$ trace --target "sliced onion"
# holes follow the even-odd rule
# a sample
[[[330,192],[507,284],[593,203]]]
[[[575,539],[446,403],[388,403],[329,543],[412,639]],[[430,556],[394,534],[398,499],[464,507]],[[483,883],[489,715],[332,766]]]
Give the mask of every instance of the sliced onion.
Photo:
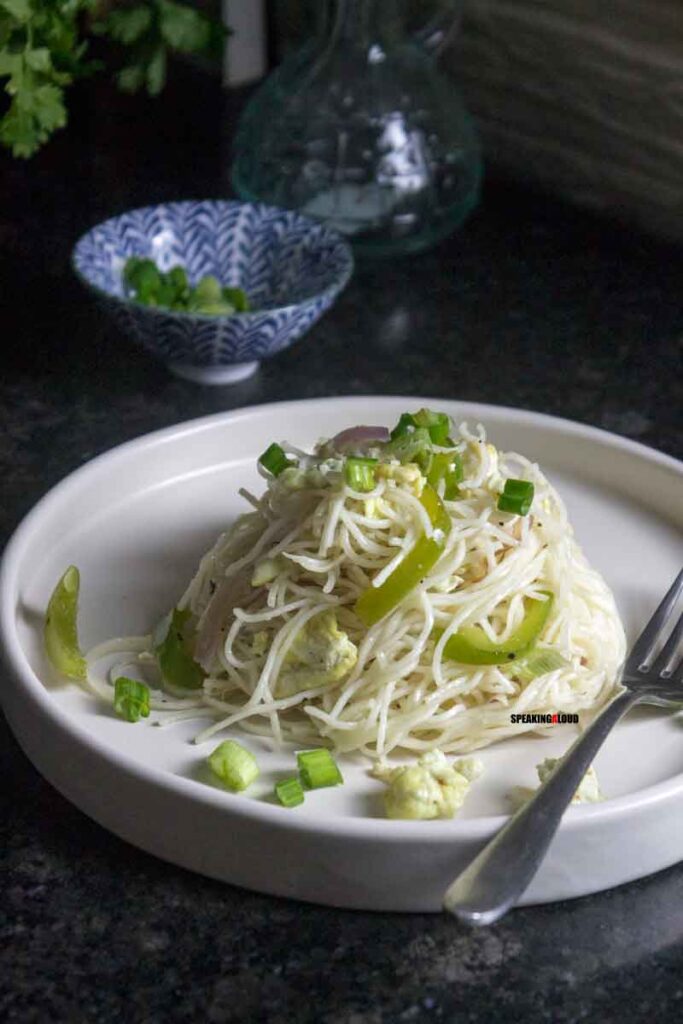
[[[233,620],[235,607],[244,606],[255,593],[250,583],[250,568],[242,571],[221,581],[204,610],[200,620],[195,642],[194,658],[207,672],[211,671],[215,660],[218,656],[220,645],[225,639],[227,628]]]
[[[384,443],[390,441],[390,432],[386,427],[380,426],[368,426],[362,425],[343,430],[334,437],[331,443],[336,450],[342,450],[351,447],[362,447],[373,442]]]

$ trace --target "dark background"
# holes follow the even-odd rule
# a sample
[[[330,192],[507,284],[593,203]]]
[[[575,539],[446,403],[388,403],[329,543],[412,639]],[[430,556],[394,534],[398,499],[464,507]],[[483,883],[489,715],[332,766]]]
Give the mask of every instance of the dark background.
[[[263,365],[257,376],[237,387],[206,389],[178,380],[105,321],[69,271],[69,253],[78,236],[92,224],[129,207],[169,199],[226,196],[229,143],[243,96],[222,94],[216,79],[187,67],[175,67],[167,93],[158,101],[117,96],[104,78],[74,91],[70,127],[29,164],[0,156],[0,418],[0,544],[48,487],[85,461],[128,438],[205,413],[279,399],[341,394],[410,393],[496,403],[548,412],[606,428],[680,457],[683,453],[681,410],[682,250],[503,180],[490,167],[481,207],[458,235],[422,257],[363,266],[333,309],[302,342]],[[163,863],[113,838],[70,806],[36,774],[3,724],[0,728],[0,859],[5,877],[0,895],[0,1019],[19,1022],[311,1021],[320,1024],[374,1024],[398,1021],[634,1021],[680,1018],[683,1005],[683,870],[679,867],[609,893],[564,904],[518,910],[492,929],[472,933],[439,916],[354,913],[307,906],[238,891]]]

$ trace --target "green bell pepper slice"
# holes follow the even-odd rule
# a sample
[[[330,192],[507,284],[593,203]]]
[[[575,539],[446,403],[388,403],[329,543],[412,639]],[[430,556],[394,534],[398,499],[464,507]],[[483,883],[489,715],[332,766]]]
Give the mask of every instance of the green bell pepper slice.
[[[77,629],[78,600],[80,584],[79,570],[72,564],[65,572],[54,589],[47,607],[44,630],[44,643],[49,660],[60,673],[72,679],[83,680],[86,676],[86,663],[79,645]]]
[[[459,663],[471,665],[490,665],[507,664],[528,653],[540,636],[549,618],[554,602],[554,595],[548,591],[542,591],[548,600],[528,600],[526,606],[526,614],[518,628],[508,639],[500,643],[491,640],[480,626],[475,625],[463,627],[449,638],[444,647],[444,656]]]
[[[421,536],[395,569],[380,586],[367,588],[360,596],[356,602],[354,610],[366,626],[370,627],[379,621],[391,611],[416,587],[436,563],[444,550],[451,523],[449,515],[437,493],[429,484],[425,484],[420,500],[427,512],[434,529],[431,537]]]
[[[163,678],[173,686],[186,689],[199,689],[204,681],[204,673],[199,664],[194,660],[191,639],[186,636],[184,629],[191,615],[190,609],[180,610],[175,608],[171,614],[166,635],[155,644],[155,652]]]

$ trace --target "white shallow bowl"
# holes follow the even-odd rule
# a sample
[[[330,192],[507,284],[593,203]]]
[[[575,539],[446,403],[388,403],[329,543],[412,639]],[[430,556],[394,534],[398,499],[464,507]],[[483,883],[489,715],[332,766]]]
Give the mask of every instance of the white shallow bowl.
[[[263,773],[248,795],[229,794],[211,783],[203,762],[216,740],[200,747],[191,742],[200,722],[155,729],[148,720],[133,726],[118,719],[80,687],[59,681],[46,662],[41,643],[42,619],[51,588],[68,563],[78,564],[82,575],[80,629],[83,646],[120,634],[146,632],[182,591],[204,550],[244,506],[238,487],[258,487],[255,458],[274,438],[304,446],[357,422],[393,424],[402,411],[425,405],[446,409],[455,418],[484,423],[493,442],[504,449],[521,451],[540,463],[564,496],[581,545],[612,587],[630,639],[634,637],[683,562],[683,465],[667,456],[599,430],[528,412],[438,399],[362,397],[283,403],[211,417],[158,432],[111,451],[72,474],[42,499],[17,530],[5,552],[0,578],[0,637],[8,665],[2,700],[10,726],[31,761],[61,793],[103,826],[136,845],[176,864],[247,888],[341,907],[404,911],[437,911],[448,883],[504,821],[507,792],[512,785],[535,785],[535,763],[567,748],[574,735],[570,727],[557,727],[550,738],[520,736],[481,752],[486,772],[473,788],[461,816],[451,821],[419,822],[388,821],[382,817],[381,788],[360,761],[342,759],[346,785],[311,793],[301,807],[288,811],[270,800],[274,782],[293,769],[292,751],[270,751],[266,742],[236,733],[256,754]],[[669,866],[683,858],[683,739],[681,717],[649,709],[635,712],[616,728],[596,762],[606,802],[571,808],[522,903],[546,902],[599,891]]]

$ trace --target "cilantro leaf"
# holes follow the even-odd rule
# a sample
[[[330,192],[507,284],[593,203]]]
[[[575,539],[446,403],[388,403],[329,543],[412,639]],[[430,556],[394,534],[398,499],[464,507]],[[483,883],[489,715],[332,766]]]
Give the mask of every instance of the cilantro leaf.
[[[27,158],[32,155],[39,147],[42,141],[40,133],[36,131],[31,115],[26,111],[21,110],[17,102],[13,101],[0,123],[0,142],[12,150],[14,156]]]
[[[171,48],[184,52],[191,52],[203,50],[209,43],[210,35],[209,22],[201,13],[183,4],[177,3],[172,0],[159,0],[160,31],[163,38]]]
[[[25,57],[27,65],[33,70],[46,73],[53,70],[52,61],[50,50],[46,47],[41,47],[25,51]]]
[[[152,24],[152,12],[149,6],[138,6],[111,11],[105,24],[107,33],[114,40],[123,44],[128,45],[137,41],[145,34]]]
[[[146,84],[148,93],[152,96],[158,95],[161,91],[165,83],[166,73],[166,62],[167,64],[166,49],[162,46],[158,46],[155,51],[146,68]]]
[[[117,84],[122,91],[128,93],[134,93],[138,91],[144,83],[145,77],[145,72],[143,67],[139,64],[124,66],[117,74]]]
[[[20,157],[29,157],[47,140],[52,132],[66,124],[66,112],[63,89],[55,85],[46,83],[35,87],[18,89],[6,113],[0,122],[0,142],[11,149],[14,155]]]
[[[8,76],[14,78],[21,73],[23,59],[21,53],[0,52],[0,77]]]
[[[226,31],[222,27],[189,4],[172,0],[131,0],[111,10],[98,21],[87,21],[80,15],[98,13],[100,0],[0,0],[0,87],[8,98],[0,118],[0,143],[20,157],[29,157],[59,128],[66,124],[65,89],[75,78],[90,74],[101,67],[100,62],[87,60],[88,34],[104,35],[124,47],[129,55],[117,75],[118,86],[124,91],[133,92],[144,86],[150,95],[157,95],[165,84],[168,51],[192,52],[213,50]]]
[[[30,0],[0,0],[0,7],[7,11],[15,20],[21,24],[27,23],[31,17],[32,13]]]
[[[60,87],[48,83],[37,87],[33,90],[29,107],[37,124],[47,133],[51,132],[64,126],[66,122],[66,109],[64,103],[64,92]]]
[[[119,86],[123,91],[134,92],[144,86],[149,95],[156,96],[165,85],[168,52],[215,52],[217,40],[225,38],[224,28],[190,5],[172,0],[139,0],[135,5],[110,12],[104,20],[97,25],[97,32],[127,46],[129,57],[117,76]]]

